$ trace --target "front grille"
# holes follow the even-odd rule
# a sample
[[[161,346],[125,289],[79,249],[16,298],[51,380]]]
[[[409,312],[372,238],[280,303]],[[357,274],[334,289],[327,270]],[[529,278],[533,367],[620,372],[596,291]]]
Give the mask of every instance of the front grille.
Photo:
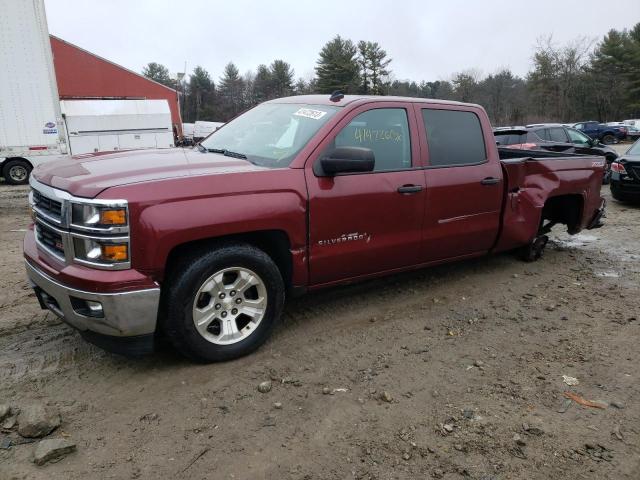
[[[45,214],[59,221],[62,215],[62,203],[58,201],[49,198],[34,189],[33,191],[32,189],[34,206],[39,210]]]
[[[62,237],[59,233],[45,225],[40,223],[36,224],[36,232],[38,241],[49,250],[53,253],[63,258],[65,257],[64,246]]]
[[[630,169],[636,178],[636,179],[640,180],[640,166],[631,166]],[[629,164],[627,164],[627,169],[629,166]]]

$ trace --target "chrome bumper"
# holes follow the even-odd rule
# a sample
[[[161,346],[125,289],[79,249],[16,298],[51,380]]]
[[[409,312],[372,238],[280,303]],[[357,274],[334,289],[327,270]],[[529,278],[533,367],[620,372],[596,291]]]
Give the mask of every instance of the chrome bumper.
[[[42,307],[50,310],[69,324],[82,332],[90,331],[98,334],[116,337],[127,337],[153,334],[156,329],[157,318],[160,296],[160,288],[155,288],[119,293],[96,293],[78,290],[67,287],[57,282],[26,261],[27,275],[37,295]],[[102,312],[91,312],[87,307],[86,301],[97,302],[102,306]]]

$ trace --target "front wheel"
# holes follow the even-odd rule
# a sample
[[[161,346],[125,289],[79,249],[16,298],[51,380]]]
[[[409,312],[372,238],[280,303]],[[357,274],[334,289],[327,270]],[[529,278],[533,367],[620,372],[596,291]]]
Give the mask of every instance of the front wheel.
[[[27,161],[20,159],[14,159],[6,162],[2,170],[3,177],[8,184],[14,185],[25,184],[28,182],[29,174],[31,170],[31,165]]]
[[[183,354],[197,361],[209,362],[229,360],[251,353],[266,341],[281,314],[284,301],[284,284],[279,269],[270,257],[263,251],[250,245],[228,245],[194,254],[177,262],[169,271],[169,280],[164,288],[162,328],[172,344]]]

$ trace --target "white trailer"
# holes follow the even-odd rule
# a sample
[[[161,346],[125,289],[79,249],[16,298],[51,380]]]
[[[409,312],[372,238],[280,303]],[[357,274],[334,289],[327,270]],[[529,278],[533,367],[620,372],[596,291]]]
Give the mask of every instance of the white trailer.
[[[225,124],[222,122],[197,121],[195,121],[194,127],[193,138],[194,142],[198,142],[212,133]]]
[[[192,141],[193,139],[195,123],[182,123],[182,128],[183,136],[184,138]]]
[[[13,184],[26,183],[31,169],[41,163],[54,159],[68,151],[60,106],[44,5],[42,0],[0,0],[0,172],[7,182]]]
[[[170,110],[167,100],[64,100],[60,102],[68,136],[71,155],[110,151],[152,148],[169,148],[174,146],[174,140]]]

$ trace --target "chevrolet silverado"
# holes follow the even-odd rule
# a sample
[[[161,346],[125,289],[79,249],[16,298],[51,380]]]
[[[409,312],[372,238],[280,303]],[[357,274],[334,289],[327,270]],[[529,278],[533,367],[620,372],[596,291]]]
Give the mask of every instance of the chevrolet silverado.
[[[487,113],[477,105],[417,98],[345,96],[338,92],[332,95],[299,96],[266,101],[232,120],[191,149],[125,151],[76,157],[38,166],[31,176],[30,204],[34,221],[23,240],[27,273],[41,306],[60,316],[87,340],[113,351],[140,354],[152,351],[159,335],[167,338],[180,352],[200,362],[233,359],[257,349],[268,337],[283,309],[285,297],[324,287],[509,250],[519,251],[525,261],[540,258],[552,226],[563,223],[570,234],[600,226],[605,204],[599,193],[606,161],[602,157],[497,148]]]

